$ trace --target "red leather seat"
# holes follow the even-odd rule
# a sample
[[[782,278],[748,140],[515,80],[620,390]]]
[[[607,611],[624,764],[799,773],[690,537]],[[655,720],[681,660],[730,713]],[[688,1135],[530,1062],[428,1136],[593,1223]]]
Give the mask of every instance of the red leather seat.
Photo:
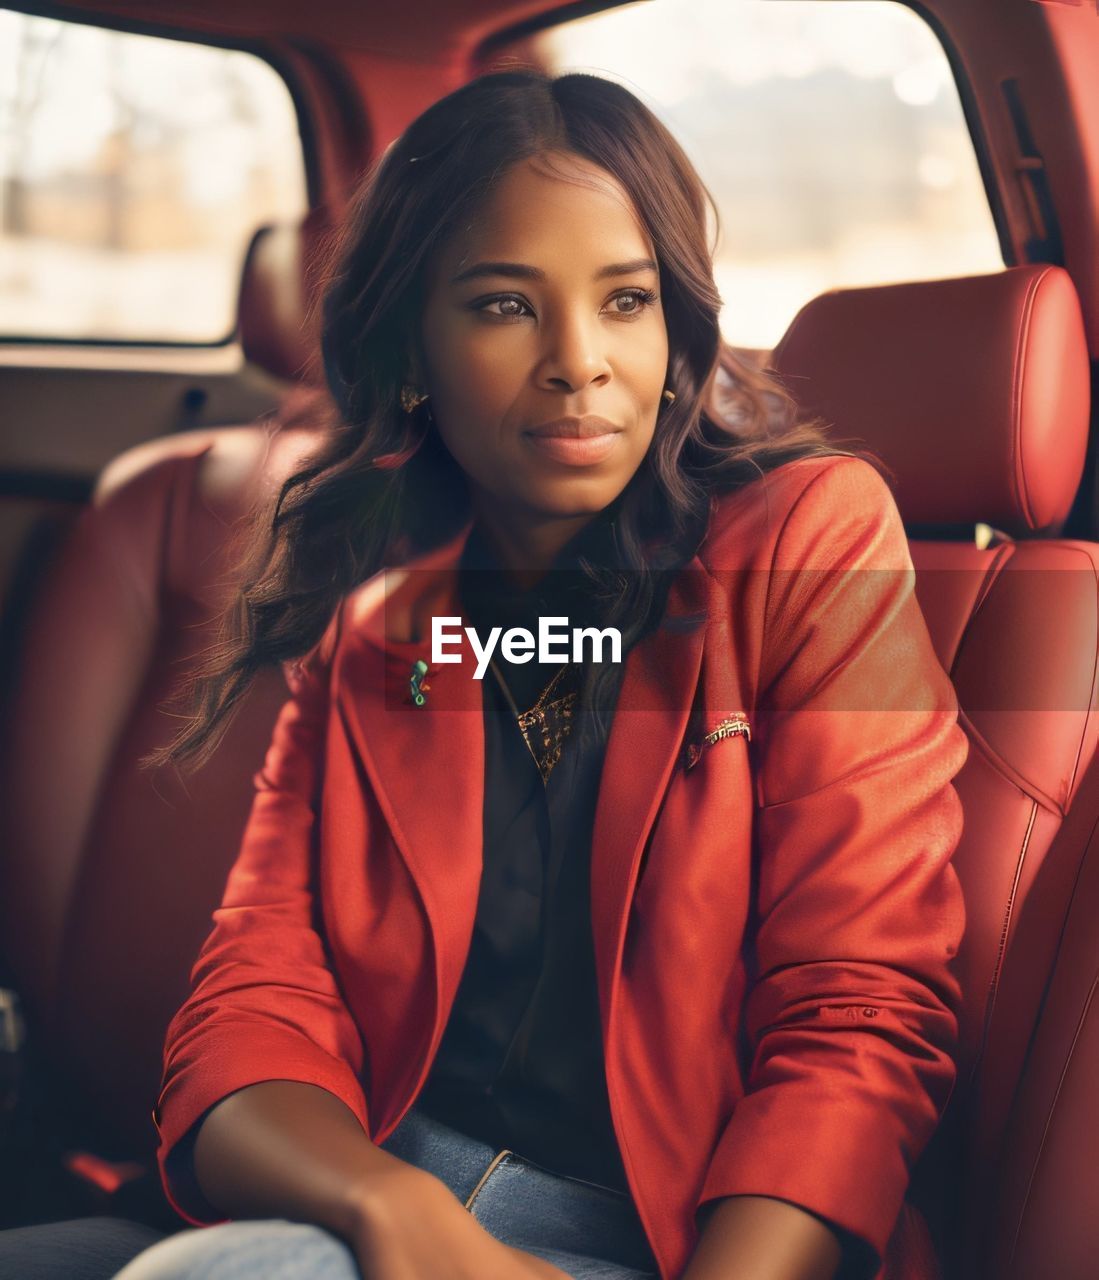
[[[153,775],[137,770],[139,757],[171,739],[178,725],[161,707],[178,680],[215,637],[214,621],[233,586],[235,535],[253,504],[268,497],[318,440],[317,393],[288,385],[282,409],[271,422],[190,432],[142,444],[106,467],[90,502],[38,593],[25,634],[4,744],[0,886],[0,941],[28,1015],[37,1068],[47,1069],[52,1112],[66,1141],[109,1158],[151,1159],[157,1142],[149,1111],[157,1089],[164,1030],[187,990],[188,974],[236,851],[274,719],[288,692],[279,671],[260,678],[210,766],[185,781],[166,770]],[[280,379],[300,378],[309,346],[303,331],[302,241],[314,238],[309,228],[260,232],[249,251],[241,292],[240,336],[246,356]]]
[[[966,826],[955,858],[967,905],[967,932],[957,963],[964,994],[958,1083],[944,1124],[917,1171],[913,1189],[936,1220],[949,1272],[969,1280],[985,1272],[985,1240],[995,1226],[990,1188],[1003,1148],[1011,1105],[1068,901],[1068,888],[1044,893],[1040,915],[1026,910],[1036,883],[1057,859],[1079,860],[1070,835],[1055,841],[1096,749],[1096,659],[1099,652],[1099,544],[1057,537],[1081,478],[1089,416],[1089,365],[1078,298],[1065,271],[1039,265],[963,279],[840,291],[818,297],[798,314],[771,361],[802,407],[834,424],[833,435],[871,448],[894,473],[896,499],[910,533],[919,596],[939,657],[955,683],[971,753],[957,781]],[[973,537],[978,522],[992,526],[987,541]]]
[[[999,1280],[1093,1280],[1099,1258],[1099,1178],[1096,1171],[1099,1129],[1099,970],[1099,764],[1093,763],[1080,787],[1071,812],[1032,891],[1030,911],[1020,920],[1020,933],[1033,923],[1051,933],[1060,908],[1047,912],[1046,902],[1071,901],[1052,976],[1035,967],[1023,977],[1040,990],[1049,985],[1011,1117],[999,1172],[992,1182],[990,1226],[984,1246],[990,1261],[988,1272]]]
[[[300,225],[274,225],[261,228],[254,235],[245,257],[238,303],[238,338],[247,361],[288,382],[318,385],[322,380],[317,361],[317,343],[313,341],[310,309],[319,287],[318,271],[323,258],[322,245],[329,228],[325,211],[315,208]]]

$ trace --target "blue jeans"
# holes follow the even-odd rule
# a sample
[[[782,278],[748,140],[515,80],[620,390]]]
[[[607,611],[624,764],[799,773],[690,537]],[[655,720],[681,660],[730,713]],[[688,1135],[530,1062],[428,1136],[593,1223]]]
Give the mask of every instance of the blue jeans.
[[[68,1220],[0,1230],[0,1279],[5,1280],[110,1280],[122,1266],[137,1254],[162,1238],[163,1232],[152,1227],[124,1219],[103,1216]]]
[[[448,1186],[487,1231],[502,1242],[548,1260],[575,1280],[653,1280],[659,1273],[631,1199],[620,1192],[549,1172],[513,1152],[500,1152],[412,1108],[382,1146],[387,1151],[435,1175]],[[360,1274],[351,1250],[341,1241],[317,1226],[275,1220],[235,1222],[174,1235],[145,1251],[117,1274],[116,1280],[359,1280]]]

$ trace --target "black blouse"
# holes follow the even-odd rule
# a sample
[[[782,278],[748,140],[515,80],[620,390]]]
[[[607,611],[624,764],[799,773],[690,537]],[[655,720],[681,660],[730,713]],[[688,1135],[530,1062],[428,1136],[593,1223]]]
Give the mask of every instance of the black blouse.
[[[539,664],[534,657],[522,666],[497,658],[484,679],[485,769],[483,872],[470,951],[437,1056],[417,1105],[444,1122],[499,1149],[508,1148],[554,1172],[629,1191],[612,1124],[606,1087],[590,911],[590,858],[593,821],[606,743],[580,706],[559,758],[545,782],[517,724],[515,712],[529,709],[562,664]],[[535,587],[523,591],[510,582],[475,525],[461,560],[461,596],[467,620],[485,637],[492,625],[525,627],[537,636],[538,616],[566,616],[569,627],[597,625],[599,611],[576,560],[607,553],[613,533],[605,512],[578,533]],[[583,668],[571,663],[553,696],[578,685]],[[615,664],[619,685],[623,665]]]

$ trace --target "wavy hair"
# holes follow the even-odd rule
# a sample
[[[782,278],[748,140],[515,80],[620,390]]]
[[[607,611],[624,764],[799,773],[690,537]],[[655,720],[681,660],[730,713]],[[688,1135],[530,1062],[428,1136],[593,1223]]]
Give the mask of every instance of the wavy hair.
[[[265,667],[301,658],[318,643],[344,595],[375,573],[450,541],[472,517],[466,478],[442,442],[425,405],[406,413],[399,404],[421,312],[427,263],[455,228],[472,217],[511,165],[546,153],[571,152],[607,170],[628,193],[655,247],[669,348],[668,383],[677,398],[659,413],[654,442],[615,506],[616,564],[582,564],[594,590],[607,606],[604,625],[621,629],[624,650],[659,620],[673,573],[691,558],[704,538],[714,499],[799,456],[847,453],[826,437],[819,422],[799,422],[792,399],[775,379],[737,356],[721,338],[706,211],[720,225],[714,200],[672,134],[633,93],[609,79],[579,72],[553,77],[529,68],[482,75],[432,105],[415,119],[367,173],[332,248],[321,315],[321,355],[335,411],[321,449],[282,485],[273,508],[258,521],[238,593],[223,621],[220,639],[187,683],[193,706],[175,740],[145,759],[147,764],[204,763],[215,749],[254,676]],[[601,723],[609,707],[610,665],[592,663],[581,695]]]

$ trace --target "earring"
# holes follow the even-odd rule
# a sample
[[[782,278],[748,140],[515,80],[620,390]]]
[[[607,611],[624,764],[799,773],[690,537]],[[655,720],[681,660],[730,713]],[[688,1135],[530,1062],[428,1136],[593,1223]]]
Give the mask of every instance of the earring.
[[[413,387],[406,384],[401,388],[400,395],[401,408],[407,413],[411,413],[421,404],[428,399],[428,392],[419,392]]]
[[[676,393],[669,388],[665,388],[662,394],[663,399],[669,404],[673,404],[676,399]]]

